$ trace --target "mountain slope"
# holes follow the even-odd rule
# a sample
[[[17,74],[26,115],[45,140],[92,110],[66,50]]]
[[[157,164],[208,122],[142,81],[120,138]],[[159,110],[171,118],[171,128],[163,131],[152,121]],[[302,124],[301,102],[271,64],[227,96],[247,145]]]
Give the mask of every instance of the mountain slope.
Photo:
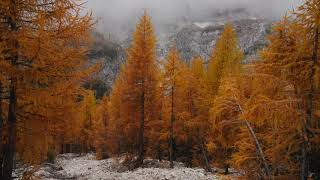
[[[240,46],[245,55],[245,63],[256,59],[256,55],[258,51],[267,45],[266,36],[270,33],[272,21],[249,13],[243,8],[233,8],[235,9],[215,10],[211,13],[197,17],[182,16],[168,22],[160,24],[156,24],[155,27],[157,34],[159,60],[164,59],[170,47],[175,44],[180,52],[183,59],[188,63],[195,56],[202,56],[207,62],[210,57],[212,50],[217,39],[223,30],[224,24],[230,22],[234,25],[239,41]],[[119,71],[121,64],[125,62],[125,49],[129,47],[131,43],[131,39],[132,31],[130,30],[125,30],[120,34],[128,34],[124,37],[114,37],[111,35],[106,36],[100,33],[94,33],[94,44],[89,56],[92,62],[101,61],[103,64],[103,70],[100,74],[100,78],[105,84],[106,91],[110,92],[111,88],[116,76]]]

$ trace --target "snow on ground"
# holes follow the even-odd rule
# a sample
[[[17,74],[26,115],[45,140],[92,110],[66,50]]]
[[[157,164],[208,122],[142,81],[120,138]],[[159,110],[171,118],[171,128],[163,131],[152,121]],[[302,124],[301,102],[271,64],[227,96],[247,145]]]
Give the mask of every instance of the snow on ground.
[[[49,179],[53,180],[58,179],[77,179],[82,180],[91,179],[96,180],[100,179],[109,180],[217,180],[221,178],[217,175],[205,172],[205,170],[200,168],[185,168],[182,163],[175,163],[175,168],[171,169],[164,165],[166,161],[160,163],[159,161],[147,159],[144,164],[146,164],[144,168],[140,168],[130,171],[121,170],[121,159],[112,158],[104,160],[95,160],[94,154],[87,154],[83,156],[79,156],[74,154],[64,154],[58,156],[55,164],[50,164],[46,163],[39,168],[34,168],[33,176],[42,179]],[[15,176],[21,178],[23,172],[27,169],[30,171],[31,167],[25,168],[26,167],[15,170]]]

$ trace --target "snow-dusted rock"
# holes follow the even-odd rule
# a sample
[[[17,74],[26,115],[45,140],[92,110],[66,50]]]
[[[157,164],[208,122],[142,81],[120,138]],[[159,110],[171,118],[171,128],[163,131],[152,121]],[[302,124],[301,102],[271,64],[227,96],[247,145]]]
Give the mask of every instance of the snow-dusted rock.
[[[201,56],[205,59],[208,60],[211,54],[213,48],[219,36],[223,30],[225,23],[230,22],[226,20],[206,22],[195,22],[184,26],[176,32],[170,35],[166,36],[159,36],[162,38],[166,37],[166,40],[161,38],[159,48],[163,48],[159,51],[161,56],[165,56],[171,44],[176,44],[178,50],[180,51],[182,58],[188,61],[195,56]],[[239,44],[245,55],[247,61],[254,57],[259,49],[261,49],[267,44],[266,35],[270,32],[271,26],[271,22],[267,20],[263,19],[253,18],[247,17],[249,18],[231,21],[232,25],[233,24],[239,40]]]

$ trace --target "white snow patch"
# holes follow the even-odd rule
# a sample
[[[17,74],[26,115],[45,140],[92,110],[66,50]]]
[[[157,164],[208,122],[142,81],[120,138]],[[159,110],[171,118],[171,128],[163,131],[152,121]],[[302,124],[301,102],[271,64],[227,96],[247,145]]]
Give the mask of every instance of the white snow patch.
[[[203,29],[210,26],[214,25],[214,23],[210,22],[195,22],[194,25],[196,25],[198,27]]]
[[[182,165],[178,163],[175,163],[176,167],[172,169],[166,168],[156,168],[152,167],[144,168],[139,168],[133,171],[118,172],[116,166],[118,166],[121,159],[112,158],[104,160],[95,160],[94,154],[88,154],[84,156],[77,156],[73,154],[65,154],[59,156],[56,161],[55,165],[44,165],[33,174],[41,179],[49,179],[53,180],[58,179],[75,179],[84,180],[91,179],[96,180],[100,179],[107,180],[152,180],[156,179],[161,180],[213,180],[221,179],[219,177],[211,173],[207,173],[204,169],[198,168],[187,168]]]

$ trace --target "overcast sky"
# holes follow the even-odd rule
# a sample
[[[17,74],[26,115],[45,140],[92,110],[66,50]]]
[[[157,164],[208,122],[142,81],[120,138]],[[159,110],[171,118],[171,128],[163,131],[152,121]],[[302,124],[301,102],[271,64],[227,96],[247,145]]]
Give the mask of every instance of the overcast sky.
[[[180,16],[195,16],[210,11],[214,11],[214,9],[222,9],[240,7],[245,7],[252,13],[258,14],[263,17],[268,18],[278,18],[284,15],[286,11],[292,9],[298,5],[303,0],[88,0],[87,5],[88,9],[91,9],[95,18],[97,18],[99,23],[98,26],[103,29],[110,29],[118,27],[118,28],[129,23],[133,23],[133,21],[137,21],[138,17],[143,13],[143,9],[147,9],[153,20],[163,22],[171,20]]]

